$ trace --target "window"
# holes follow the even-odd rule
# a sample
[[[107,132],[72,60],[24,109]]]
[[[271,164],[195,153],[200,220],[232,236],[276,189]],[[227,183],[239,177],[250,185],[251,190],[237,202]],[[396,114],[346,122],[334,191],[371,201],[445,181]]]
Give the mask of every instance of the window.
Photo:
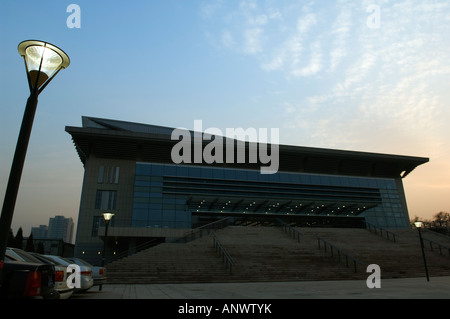
[[[95,209],[115,210],[116,206],[117,195],[117,191],[105,190],[97,190],[95,205]]]
[[[104,168],[105,168],[102,164],[99,168],[98,183],[103,183],[104,172]]]
[[[103,165],[99,165],[98,183],[103,183],[118,184],[119,182],[119,177],[120,167],[116,166],[106,167]]]
[[[119,183],[119,173],[120,169],[117,165],[117,167],[115,167],[115,176],[114,183],[117,184]]]

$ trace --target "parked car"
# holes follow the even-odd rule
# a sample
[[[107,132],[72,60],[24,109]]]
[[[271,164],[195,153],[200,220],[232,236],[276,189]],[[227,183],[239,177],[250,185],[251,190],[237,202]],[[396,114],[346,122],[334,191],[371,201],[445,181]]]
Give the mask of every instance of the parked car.
[[[7,248],[5,254],[5,258],[1,274],[0,283],[0,297],[3,299],[41,298],[48,299],[56,299],[60,297],[58,292],[55,288],[55,269],[54,265],[43,263],[34,257],[19,249],[11,248]]]
[[[66,299],[70,297],[74,292],[74,288],[70,288],[67,284],[68,273],[67,272],[67,266],[63,265],[55,260],[52,260],[40,254],[36,253],[30,253],[30,254],[44,263],[53,264],[56,272],[55,277],[55,289],[60,293],[60,299]]]
[[[72,257],[70,258],[66,258],[70,261],[80,266],[86,266],[91,268],[92,270],[92,275],[94,282],[94,286],[103,285],[106,281],[106,268],[104,267],[98,266],[94,266],[82,259],[76,257]]]
[[[93,286],[93,282],[92,271],[91,267],[86,266],[82,265],[84,266],[79,266],[80,268],[80,288],[75,287],[74,291],[77,292],[82,291],[86,291],[92,287]],[[59,256],[51,255],[43,255],[43,256],[61,264],[62,265],[66,267],[74,263],[67,259]]]

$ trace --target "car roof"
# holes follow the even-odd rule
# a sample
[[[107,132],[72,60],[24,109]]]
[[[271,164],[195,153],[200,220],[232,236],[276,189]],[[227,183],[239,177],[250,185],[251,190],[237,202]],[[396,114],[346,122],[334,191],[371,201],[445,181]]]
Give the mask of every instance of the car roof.
[[[37,258],[29,253],[23,250],[17,248],[7,247],[5,254],[14,260],[21,261],[37,263],[42,263],[42,261]]]
[[[92,267],[94,266],[90,264],[84,260],[76,257],[70,257],[72,258],[67,258],[70,260],[76,262],[78,261],[80,264],[90,267]]]
[[[43,255],[43,256],[48,258],[52,260],[54,260],[62,264],[63,265],[67,266],[67,265],[71,264],[71,262],[62,257],[54,255]]]

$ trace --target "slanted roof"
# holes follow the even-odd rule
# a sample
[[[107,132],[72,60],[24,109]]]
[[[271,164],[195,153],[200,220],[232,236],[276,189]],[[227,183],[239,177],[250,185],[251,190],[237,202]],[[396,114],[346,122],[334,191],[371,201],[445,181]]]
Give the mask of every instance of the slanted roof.
[[[173,163],[171,156],[172,147],[180,141],[170,139],[174,128],[83,116],[82,121],[82,127],[67,126],[66,130],[71,136],[83,165],[88,159],[92,153],[97,157],[114,158],[160,163]],[[358,176],[385,177],[394,178],[405,177],[418,166],[428,162],[429,158],[397,155],[352,151],[285,145],[279,145],[279,171]],[[202,165],[207,165],[251,169],[260,169],[261,163],[253,163],[248,163],[223,164],[215,163]],[[210,141],[204,141],[204,146]],[[247,148],[250,143],[246,143]]]

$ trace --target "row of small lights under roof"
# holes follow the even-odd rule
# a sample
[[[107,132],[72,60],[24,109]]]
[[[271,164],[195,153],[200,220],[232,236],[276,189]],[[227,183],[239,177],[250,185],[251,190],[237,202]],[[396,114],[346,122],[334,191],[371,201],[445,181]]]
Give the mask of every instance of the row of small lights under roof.
[[[227,204],[231,204],[231,200],[230,200],[224,204],[225,206],[222,206],[222,209],[226,209],[224,208],[229,205]],[[201,208],[201,205],[205,203],[206,201],[204,198],[198,206],[198,208]],[[246,207],[246,210],[247,210],[257,202],[253,201],[253,203],[250,203],[249,206]],[[276,204],[268,205],[274,207],[278,207],[280,204],[278,201]],[[324,208],[326,206],[323,204],[320,206],[316,206],[316,209]],[[303,204],[298,204],[300,205],[296,205],[295,208],[302,207]],[[342,208],[344,208],[347,206],[343,204]],[[291,213],[292,212],[294,208],[290,208]],[[311,212],[314,212],[314,207],[312,210],[311,208]],[[363,206],[363,209],[367,208],[365,207],[367,206]],[[334,209],[330,212],[334,213]],[[355,213],[353,212],[355,211],[351,211],[351,214]],[[268,208],[269,212],[271,209],[272,208]],[[360,209],[361,208],[357,208],[358,212]],[[268,214],[268,211],[266,211],[265,214]],[[339,209],[337,210],[341,209],[341,207],[336,208]],[[246,212],[246,211],[243,211],[244,215]],[[222,213],[223,211],[224,210],[219,211]],[[197,209],[197,213],[199,210],[200,209]],[[288,213],[287,213],[288,215],[290,214]],[[310,213],[306,214],[309,215],[309,214]],[[326,215],[329,216],[329,214]],[[349,214],[346,215],[349,216]]]
[[[201,205],[205,203],[206,201],[204,198],[198,206],[198,208],[201,208]],[[272,204],[268,206],[276,207],[280,205],[280,203],[278,202],[276,204]],[[222,206],[223,209],[229,204],[231,203],[231,200],[230,200],[224,204],[226,206]],[[301,202],[299,205],[295,205],[294,209],[295,208],[302,207],[303,204]],[[322,208],[326,206],[323,204],[320,206],[316,206],[316,209]],[[250,208],[254,203],[255,205],[256,203],[257,202],[253,201],[254,202],[249,204]],[[347,205],[342,205],[342,208],[345,208],[346,206]],[[363,209],[367,208],[365,207],[367,206],[363,206]],[[341,208],[340,206],[336,209],[340,209]],[[293,209],[294,208],[291,208],[291,212]],[[249,207],[246,207],[247,210]],[[357,209],[360,210],[360,208]]]

